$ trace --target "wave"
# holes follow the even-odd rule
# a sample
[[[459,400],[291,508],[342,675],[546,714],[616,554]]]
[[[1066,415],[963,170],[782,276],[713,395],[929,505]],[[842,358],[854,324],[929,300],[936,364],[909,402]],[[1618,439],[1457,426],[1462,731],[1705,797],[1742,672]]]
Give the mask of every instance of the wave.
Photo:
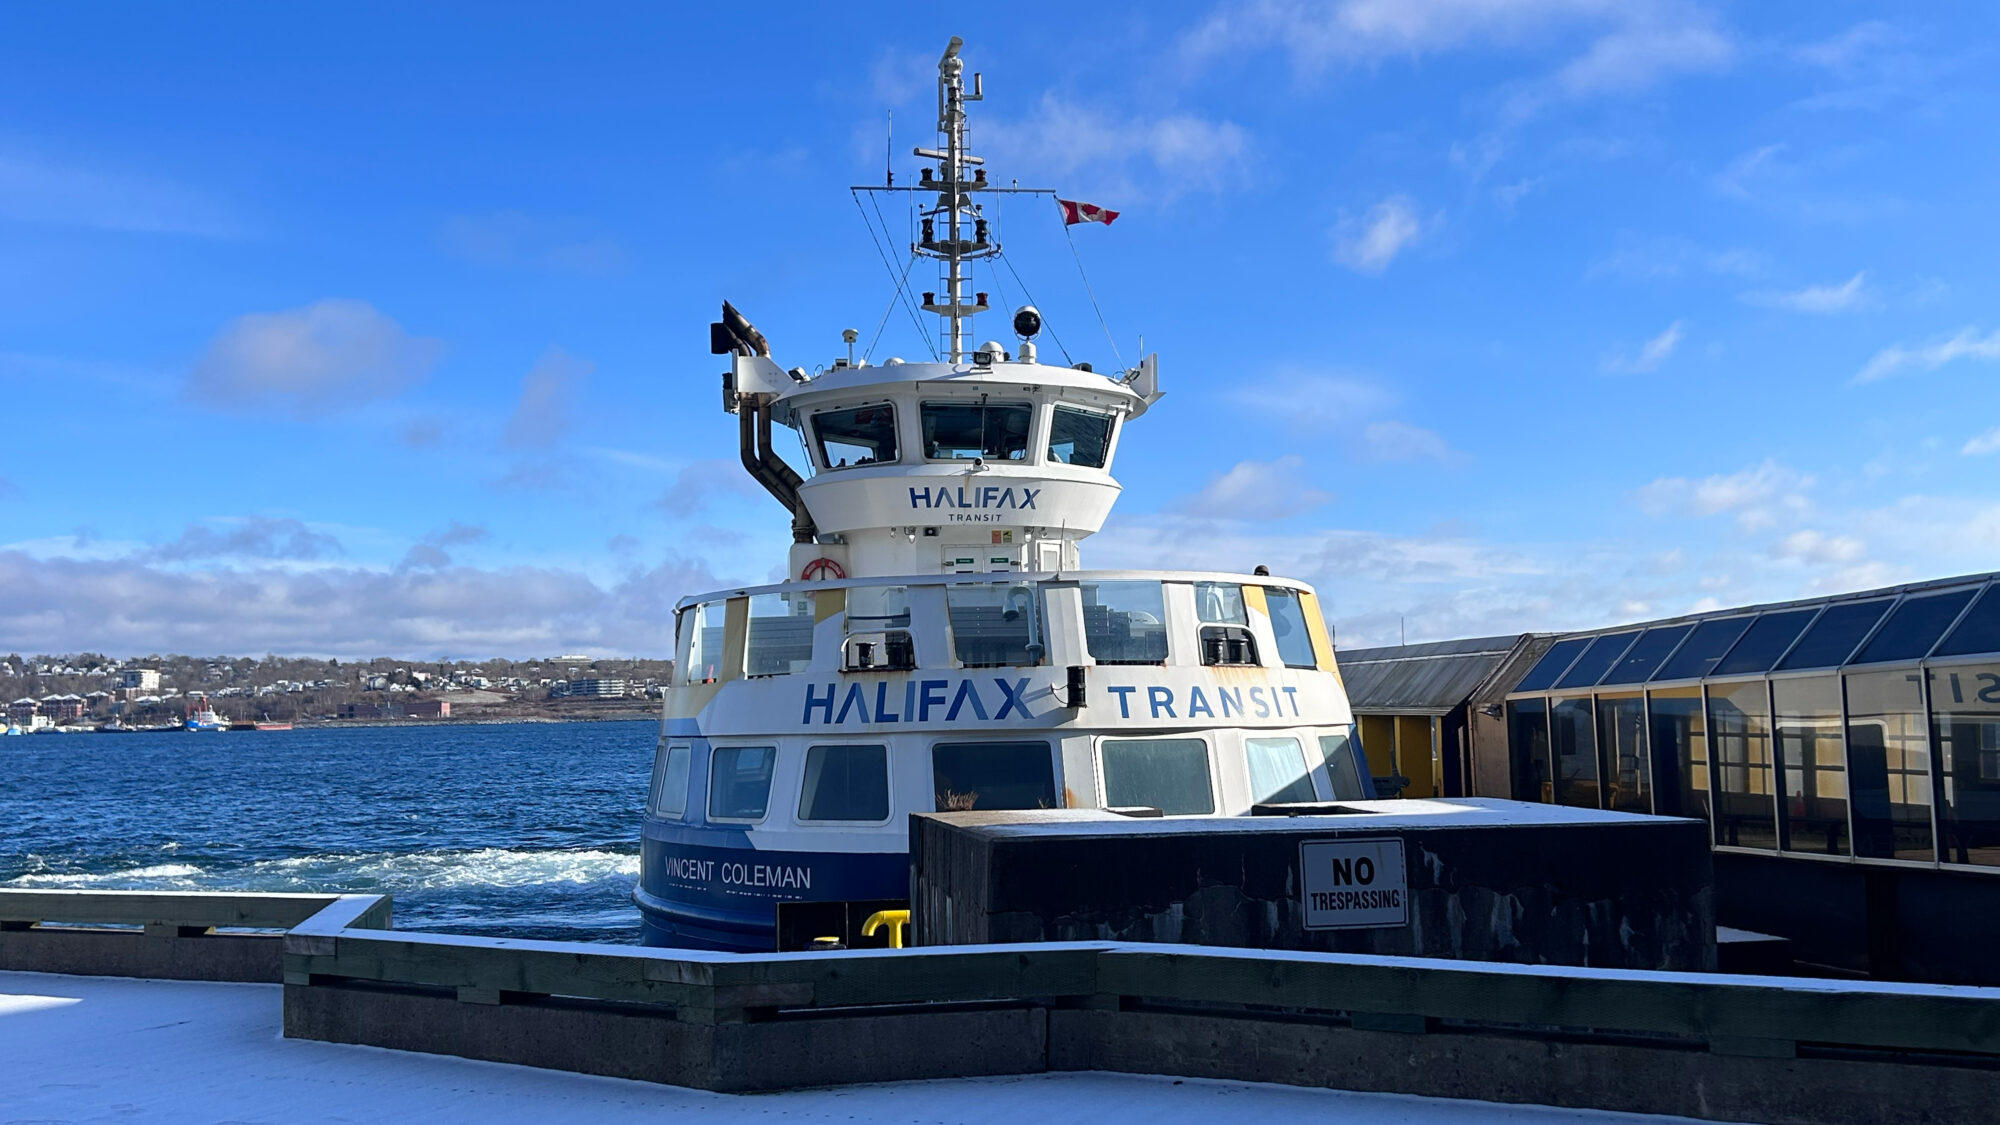
[[[640,860],[636,853],[597,849],[516,850],[502,847],[393,853],[333,853],[205,867],[189,863],[155,864],[102,872],[64,872],[44,869],[0,883],[1,887],[62,889],[225,890],[276,892],[399,892],[461,888],[498,889],[563,884],[581,885],[637,878]]]

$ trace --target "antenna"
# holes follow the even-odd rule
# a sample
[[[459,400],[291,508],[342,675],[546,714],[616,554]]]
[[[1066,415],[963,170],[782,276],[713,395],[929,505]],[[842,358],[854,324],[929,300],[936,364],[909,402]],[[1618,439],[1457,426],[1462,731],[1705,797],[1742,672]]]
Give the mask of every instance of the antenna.
[[[888,109],[885,132],[885,186],[893,186],[893,109]]]

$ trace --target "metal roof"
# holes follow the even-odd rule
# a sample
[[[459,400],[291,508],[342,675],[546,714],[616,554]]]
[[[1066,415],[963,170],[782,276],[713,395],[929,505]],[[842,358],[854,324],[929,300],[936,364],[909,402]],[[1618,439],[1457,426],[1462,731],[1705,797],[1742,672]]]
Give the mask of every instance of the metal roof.
[[[1500,667],[1526,634],[1499,636],[1340,651],[1338,661],[1352,708],[1356,713],[1446,714],[1461,704]]]

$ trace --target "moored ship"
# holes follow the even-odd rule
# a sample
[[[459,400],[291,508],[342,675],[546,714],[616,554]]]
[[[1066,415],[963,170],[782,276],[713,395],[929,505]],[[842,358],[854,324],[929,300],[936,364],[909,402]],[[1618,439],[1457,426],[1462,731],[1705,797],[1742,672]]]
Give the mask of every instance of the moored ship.
[[[676,609],[676,654],[643,822],[642,873],[634,893],[648,943],[742,950],[773,948],[780,902],[890,902],[907,896],[907,819],[910,812],[1095,807],[1151,816],[1242,816],[1257,806],[1374,797],[1315,592],[1305,583],[1261,573],[1081,570],[1080,542],[1101,527],[1121,488],[1110,472],[1123,432],[1161,399],[1155,356],[1116,374],[1040,362],[1041,313],[1023,306],[1010,318],[1015,342],[970,344],[976,317],[992,312],[970,269],[1001,250],[982,203],[994,193],[1051,194],[1000,185],[967,149],[966,105],[984,96],[978,74],[967,84],[955,37],[939,64],[938,137],[914,186],[871,189],[915,193],[922,236],[910,252],[938,264],[939,289],[922,294],[921,308],[941,319],[935,362],[840,358],[816,374],[779,366],[763,336],[729,304],[711,331],[712,351],[730,356],[723,409],[736,415],[744,468],[791,513],[790,581],[688,597]],[[810,468],[803,476],[774,452],[775,426],[798,433]]]

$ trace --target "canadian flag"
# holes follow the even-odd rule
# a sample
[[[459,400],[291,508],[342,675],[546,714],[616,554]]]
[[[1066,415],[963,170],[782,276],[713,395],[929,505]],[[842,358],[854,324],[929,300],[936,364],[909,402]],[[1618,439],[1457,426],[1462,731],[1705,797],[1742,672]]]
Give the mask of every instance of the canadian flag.
[[[1076,201],[1059,199],[1057,201],[1063,213],[1065,226],[1091,222],[1103,223],[1108,226],[1119,216],[1120,212],[1103,208],[1094,204]]]

